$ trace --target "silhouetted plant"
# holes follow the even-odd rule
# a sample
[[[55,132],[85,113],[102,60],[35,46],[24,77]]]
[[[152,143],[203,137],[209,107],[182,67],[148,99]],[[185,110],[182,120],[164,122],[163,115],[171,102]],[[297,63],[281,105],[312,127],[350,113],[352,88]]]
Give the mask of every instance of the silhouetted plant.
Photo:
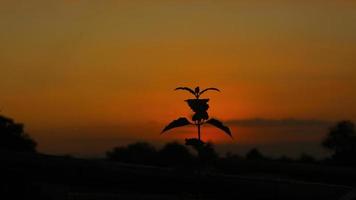
[[[208,103],[210,99],[200,99],[201,95],[210,90],[220,92],[220,90],[216,88],[207,88],[201,91],[199,87],[196,87],[194,90],[190,88],[186,87],[179,87],[174,90],[182,90],[187,91],[194,95],[195,99],[189,99],[185,100],[190,108],[194,113],[192,116],[191,121],[184,117],[181,117],[173,121],[164,128],[162,132],[163,133],[171,129],[188,125],[193,125],[197,127],[197,134],[198,132],[197,138],[189,138],[185,139],[185,144],[194,148],[198,153],[200,164],[206,164],[211,163],[218,157],[211,143],[205,144],[201,139],[201,126],[205,124],[210,124],[220,129],[225,133],[232,137],[231,130],[220,121],[211,117],[210,119],[207,111],[209,107]]]
[[[196,97],[193,99],[189,99],[185,100],[194,113],[192,117],[192,123],[187,118],[183,117],[178,118],[178,119],[173,121],[169,124],[163,129],[162,133],[171,129],[188,125],[196,125],[198,132],[198,141],[190,141],[190,144],[195,145],[202,145],[205,144],[201,142],[201,126],[204,124],[210,124],[222,130],[231,137],[232,137],[230,129],[217,119],[211,118],[210,119],[207,111],[209,107],[208,103],[209,99],[200,99],[200,96],[207,91],[211,90],[220,92],[220,90],[216,88],[208,88],[201,91],[199,87],[196,87],[194,90],[190,88],[186,87],[179,87],[174,90],[184,90],[189,92]]]
[[[322,142],[322,146],[334,152],[332,157],[332,159],[338,163],[345,164],[356,164],[356,133],[354,124],[350,121],[341,121],[331,128],[328,134],[326,139]]]
[[[13,120],[9,118],[2,116],[0,116],[0,149],[9,150],[9,151],[26,152],[36,152],[36,142],[32,139],[31,139],[29,135],[24,132],[24,125],[19,123],[17,123]]]

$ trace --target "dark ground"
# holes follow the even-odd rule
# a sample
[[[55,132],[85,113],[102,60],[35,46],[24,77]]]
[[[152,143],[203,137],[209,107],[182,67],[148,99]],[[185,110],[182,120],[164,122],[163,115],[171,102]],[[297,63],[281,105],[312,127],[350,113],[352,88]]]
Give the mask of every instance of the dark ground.
[[[356,168],[329,167],[317,165],[291,164],[263,161],[241,161],[241,163],[222,163],[217,167],[203,170],[200,174],[191,169],[181,168],[166,168],[127,164],[102,160],[95,160],[79,159],[68,157],[20,153],[0,152],[0,175],[1,179],[0,188],[1,195],[6,198],[0,199],[34,199],[69,200],[146,199],[331,199],[340,199],[352,190],[356,179]]]

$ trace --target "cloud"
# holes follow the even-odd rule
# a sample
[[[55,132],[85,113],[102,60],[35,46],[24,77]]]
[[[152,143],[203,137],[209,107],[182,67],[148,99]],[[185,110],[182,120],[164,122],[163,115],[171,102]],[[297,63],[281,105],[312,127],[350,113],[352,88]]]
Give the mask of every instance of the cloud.
[[[247,127],[310,127],[314,126],[319,127],[326,127],[332,125],[332,122],[328,121],[313,119],[296,119],[292,118],[278,119],[257,118],[256,118],[253,118],[249,119],[236,119],[226,122],[230,125],[242,126]]]

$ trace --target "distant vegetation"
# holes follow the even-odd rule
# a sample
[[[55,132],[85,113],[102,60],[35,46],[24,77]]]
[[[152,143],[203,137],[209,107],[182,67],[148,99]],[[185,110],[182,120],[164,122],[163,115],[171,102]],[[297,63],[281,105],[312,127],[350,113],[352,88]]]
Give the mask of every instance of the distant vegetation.
[[[117,161],[129,163],[150,165],[169,166],[183,167],[192,166],[199,160],[206,164],[211,164],[218,159],[218,155],[211,143],[206,144],[203,149],[190,149],[185,145],[181,144],[177,142],[171,142],[164,145],[161,149],[157,149],[152,145],[148,143],[144,142],[138,142],[136,143],[130,144],[127,146],[117,147],[110,151],[106,153],[108,159],[112,161]]]
[[[330,160],[332,163],[344,165],[351,165],[356,166],[356,133],[354,124],[350,121],[341,121],[333,127],[330,130],[326,138],[322,143],[323,147],[324,147],[333,152],[333,154]]]
[[[223,161],[235,162],[240,162],[244,160],[257,161],[271,161],[291,163],[309,163],[327,165],[334,165],[351,166],[356,167],[356,136],[355,125],[350,121],[341,121],[331,127],[325,138],[321,143],[322,146],[332,152],[332,156],[319,160],[315,159],[314,157],[306,153],[302,153],[299,158],[295,159],[285,156],[275,159],[269,157],[262,153],[259,149],[255,148],[251,149],[247,154],[243,156],[235,153],[228,153],[224,156],[219,156],[215,149],[213,144],[209,143],[205,144],[198,149],[196,145],[192,145],[195,141],[186,140],[186,144],[181,144],[177,142],[171,142],[158,149],[154,146],[145,142],[139,142],[123,146],[116,147],[106,153],[107,160],[129,163],[165,166],[191,166],[198,161],[211,166]],[[15,121],[8,117],[0,116],[0,150],[19,152],[25,152],[36,153],[36,143],[24,130],[24,125]]]
[[[138,143],[133,143],[126,146],[116,147],[106,153],[107,159],[113,161],[137,164],[167,166],[189,166],[196,164],[197,160],[201,160],[205,164],[214,165],[220,161],[226,160],[240,162],[245,160],[248,161],[272,161],[290,163],[324,163],[324,160],[317,161],[314,157],[306,153],[302,153],[299,158],[295,159],[286,156],[282,156],[279,158],[272,158],[265,155],[258,149],[254,148],[249,151],[243,156],[229,152],[224,156],[219,156],[215,149],[213,144],[209,143],[207,144],[205,149],[199,151],[200,153],[195,149],[177,142],[166,143],[161,149],[157,149],[152,145],[145,142],[136,142]],[[329,157],[327,160],[331,165]]]
[[[29,135],[24,132],[24,128],[23,124],[15,122],[13,119],[2,116],[0,116],[0,149],[9,151],[26,152],[36,152],[36,142],[32,139],[31,139]]]
[[[244,160],[257,161],[272,161],[288,163],[301,163],[350,166],[356,166],[356,134],[354,124],[350,121],[342,121],[331,127],[325,138],[321,143],[323,147],[333,152],[332,156],[324,159],[318,160],[307,153],[302,153],[299,158],[294,159],[284,155],[276,159],[269,157],[261,153],[259,149],[255,148],[252,149],[243,156],[232,153],[227,153],[224,157],[219,157],[211,143],[206,144],[204,149],[198,155],[202,155],[202,160],[208,161],[209,164],[213,164],[219,162],[219,161],[240,162]],[[121,147],[117,147],[107,153],[107,159],[116,161],[143,164],[151,164],[168,166],[187,165],[192,164],[197,159],[197,154],[192,153],[191,150],[198,152],[200,150],[195,148],[190,149],[187,145],[180,144],[176,142],[166,144],[162,149],[157,150],[153,145],[146,143],[136,143]]]

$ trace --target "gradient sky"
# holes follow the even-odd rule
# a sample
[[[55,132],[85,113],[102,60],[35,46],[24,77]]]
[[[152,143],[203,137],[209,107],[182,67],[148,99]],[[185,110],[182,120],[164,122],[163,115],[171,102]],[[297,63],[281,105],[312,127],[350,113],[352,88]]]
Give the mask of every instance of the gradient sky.
[[[189,97],[188,93],[172,91],[177,86],[219,87],[223,93],[210,93],[211,115],[229,123],[232,127],[235,140],[231,140],[220,132],[208,127],[202,139],[212,140],[219,144],[219,148],[240,153],[253,146],[259,147],[265,152],[277,155],[285,154],[296,155],[305,150],[313,154],[321,154],[318,144],[332,122],[345,119],[356,120],[356,20],[356,2],[350,0],[272,1],[262,3],[258,1],[158,1],[42,0],[36,1],[0,0],[0,113],[25,123],[27,132],[38,142],[40,151],[54,154],[98,155],[115,146],[143,139],[158,144],[173,140],[181,140],[187,135],[195,136],[194,129],[181,129],[160,137],[160,131],[166,123],[180,116],[189,116],[190,111],[183,101]],[[261,127],[254,118],[262,118],[266,123]]]

